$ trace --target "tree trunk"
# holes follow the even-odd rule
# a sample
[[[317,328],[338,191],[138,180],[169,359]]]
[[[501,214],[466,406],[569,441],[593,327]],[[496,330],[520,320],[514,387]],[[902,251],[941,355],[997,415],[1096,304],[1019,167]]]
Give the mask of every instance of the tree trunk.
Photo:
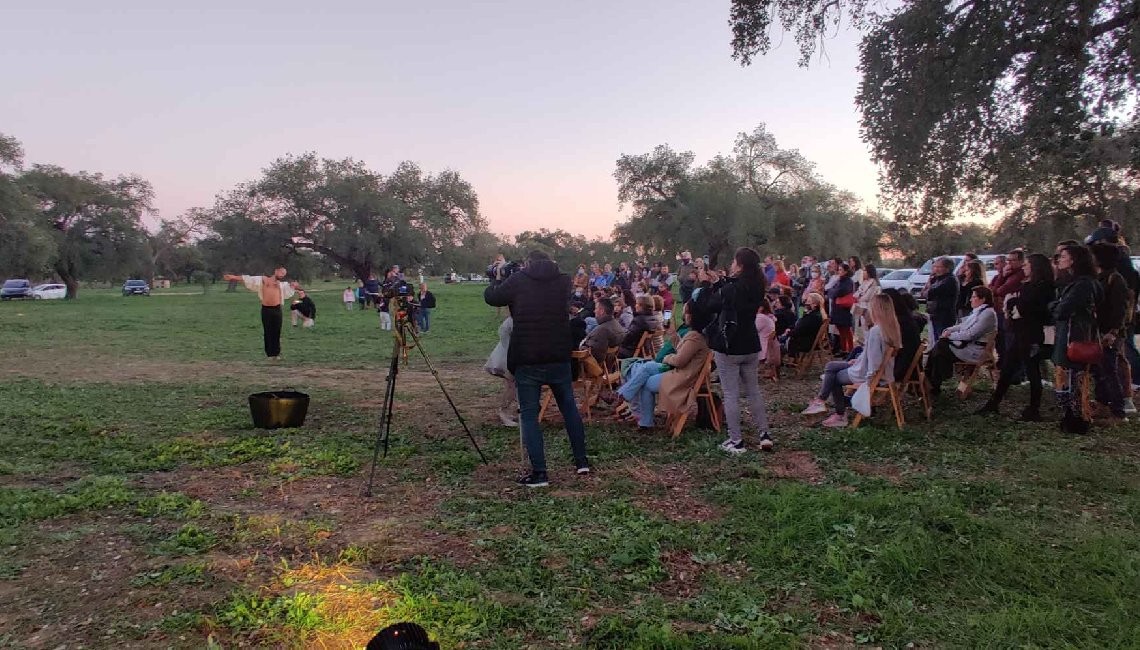
[[[67,267],[63,265],[56,265],[55,269],[61,280],[66,285],[66,299],[71,300],[77,298],[79,287],[78,279],[72,271]]]

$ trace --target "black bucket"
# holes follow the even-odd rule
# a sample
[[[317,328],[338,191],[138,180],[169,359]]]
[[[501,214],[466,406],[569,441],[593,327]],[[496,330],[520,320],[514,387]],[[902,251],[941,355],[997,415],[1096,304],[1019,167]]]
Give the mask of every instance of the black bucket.
[[[265,429],[292,428],[303,426],[309,404],[309,395],[294,391],[274,391],[251,394],[248,399],[254,427]]]

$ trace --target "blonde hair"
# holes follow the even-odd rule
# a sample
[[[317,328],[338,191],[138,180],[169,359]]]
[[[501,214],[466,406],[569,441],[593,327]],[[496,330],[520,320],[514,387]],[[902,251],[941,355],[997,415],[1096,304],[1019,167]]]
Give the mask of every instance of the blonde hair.
[[[818,306],[819,312],[824,319],[828,318],[826,306],[826,302],[822,295],[817,292],[812,292],[807,295],[805,302]]]
[[[774,266],[778,272],[781,271],[786,272],[786,268],[782,259],[778,259],[774,261]]]
[[[870,308],[872,323],[878,327],[883,338],[887,345],[894,348],[901,348],[901,337],[900,328],[891,298],[883,293],[872,298]]]

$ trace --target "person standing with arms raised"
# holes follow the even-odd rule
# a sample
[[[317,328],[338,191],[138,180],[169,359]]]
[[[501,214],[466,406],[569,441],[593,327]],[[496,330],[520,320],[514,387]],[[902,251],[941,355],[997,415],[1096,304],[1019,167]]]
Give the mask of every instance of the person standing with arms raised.
[[[282,312],[283,301],[293,297],[297,284],[285,282],[287,271],[286,267],[277,267],[272,275],[260,276],[225,274],[222,279],[229,282],[242,282],[246,288],[257,293],[261,304],[261,317],[263,329],[265,355],[271,360],[275,360],[279,357],[281,349],[280,339],[283,319]]]
[[[713,350],[724,398],[724,406],[729,437],[720,445],[720,449],[731,454],[739,454],[745,451],[741,428],[741,399],[746,400],[758,433],[759,449],[770,452],[774,446],[770,435],[765,402],[759,386],[758,371],[761,346],[755,324],[756,315],[765,293],[765,280],[758,254],[752,248],[738,248],[734,255],[728,278],[719,278],[708,291],[702,290],[697,306],[712,323],[706,330],[709,346]]]
[[[590,469],[587,459],[584,427],[573,393],[570,357],[576,344],[572,339],[568,316],[572,281],[545,252],[531,251],[522,269],[502,280],[501,273],[504,262],[497,263],[492,284],[485,289],[484,298],[488,306],[508,306],[513,322],[506,364],[516,383],[523,441],[531,464],[531,472],[517,482],[528,487],[544,487],[549,485],[543,438],[538,417],[541,386],[549,386],[565,422],[578,475],[589,473]]]

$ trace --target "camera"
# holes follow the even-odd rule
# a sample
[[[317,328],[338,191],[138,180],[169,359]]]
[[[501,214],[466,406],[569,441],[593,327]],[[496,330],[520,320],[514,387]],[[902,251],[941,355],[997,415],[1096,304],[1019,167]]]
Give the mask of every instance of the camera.
[[[512,274],[521,268],[521,264],[515,261],[504,261],[502,262],[494,262],[488,266],[485,272],[487,278],[491,281],[504,281]]]

